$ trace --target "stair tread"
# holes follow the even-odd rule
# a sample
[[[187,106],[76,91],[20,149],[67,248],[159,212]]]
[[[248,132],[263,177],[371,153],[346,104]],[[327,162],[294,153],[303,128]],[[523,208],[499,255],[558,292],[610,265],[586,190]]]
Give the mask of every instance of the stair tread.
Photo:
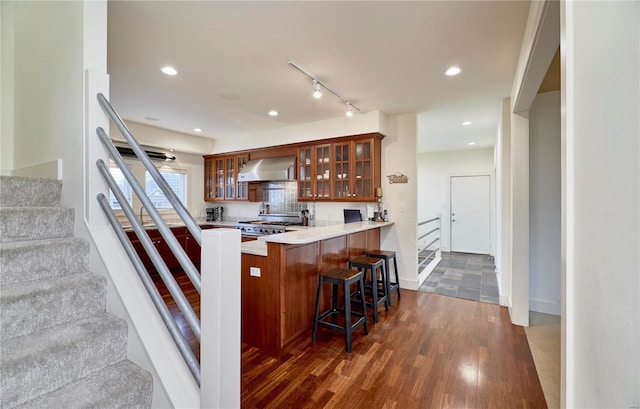
[[[60,206],[61,200],[62,183],[61,180],[40,178],[9,176],[0,176],[0,206],[4,207],[15,206]]]
[[[80,273],[3,286],[0,295],[1,339],[5,340],[40,330],[100,313],[105,311],[105,303],[106,279],[90,272]]]
[[[51,277],[77,273],[87,270],[89,261],[89,246],[86,241],[71,237],[24,241],[9,242],[0,244],[0,262],[2,266],[2,273],[0,277],[0,285],[8,285]]]
[[[47,394],[43,395],[16,407],[20,409],[81,408],[120,408],[124,409],[135,408],[150,408],[153,384],[151,374],[126,359],[122,361],[107,367],[75,382],[63,386]]]
[[[3,386],[4,400],[16,404],[25,402],[35,397],[54,390],[67,383],[75,381],[106,366],[116,363],[126,358],[126,345],[127,329],[124,321],[111,315],[104,313],[60,325],[37,332],[3,341],[2,354],[0,358],[0,365],[3,369],[0,375],[0,382]]]

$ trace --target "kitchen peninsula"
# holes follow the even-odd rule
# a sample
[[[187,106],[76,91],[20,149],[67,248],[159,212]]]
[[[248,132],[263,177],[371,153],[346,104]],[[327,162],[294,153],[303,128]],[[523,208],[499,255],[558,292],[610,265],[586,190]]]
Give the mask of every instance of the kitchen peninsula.
[[[280,356],[299,342],[303,342],[312,328],[318,274],[332,267],[347,267],[350,258],[364,254],[367,250],[380,248],[380,232],[382,228],[388,228],[394,223],[365,221],[321,227],[297,227],[295,231],[272,235],[242,244],[242,341],[259,348],[273,356]],[[325,295],[331,291],[323,291]]]

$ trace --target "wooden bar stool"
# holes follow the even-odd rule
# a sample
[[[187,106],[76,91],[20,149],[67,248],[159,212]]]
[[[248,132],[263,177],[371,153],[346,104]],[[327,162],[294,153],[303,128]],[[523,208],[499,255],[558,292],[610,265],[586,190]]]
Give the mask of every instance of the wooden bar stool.
[[[349,267],[364,272],[365,288],[370,288],[372,295],[372,302],[366,304],[372,307],[374,322],[378,323],[379,319],[378,310],[380,305],[384,304],[386,312],[388,309],[389,304],[388,302],[386,278],[384,270],[383,259],[362,256],[353,258],[349,263]],[[367,272],[370,272],[371,276],[371,281],[367,280]],[[381,281],[378,281],[378,270],[381,275]],[[383,287],[378,287],[380,283]],[[364,294],[362,296],[364,299]]]
[[[363,274],[356,270],[350,270],[338,268],[333,268],[319,275],[315,308],[315,312],[312,339],[315,343],[318,326],[332,329],[345,334],[345,340],[346,352],[351,352],[352,348],[352,333],[358,326],[363,325],[365,334],[368,334],[368,326],[366,316],[366,306],[364,298],[364,289]],[[320,314],[319,312],[322,287],[325,282],[332,284],[332,304],[330,309]],[[351,310],[351,293],[350,286],[357,282],[358,290],[362,295],[361,299],[362,313],[355,312]],[[338,286],[343,285],[343,295],[344,309],[338,309]],[[344,315],[344,326],[338,325],[337,320],[339,314]],[[331,315],[332,322],[323,321]],[[355,322],[351,323],[352,316],[356,318]]]
[[[398,269],[397,265],[396,252],[394,251],[375,250],[367,251],[367,257],[379,258],[384,260],[385,270],[385,275],[386,273],[388,287],[387,288],[387,292],[389,300],[389,305],[392,305],[391,295],[394,290],[397,290],[397,294],[399,299],[401,297],[401,293],[399,283]],[[394,270],[395,274],[395,282],[391,282],[390,260],[393,259]]]

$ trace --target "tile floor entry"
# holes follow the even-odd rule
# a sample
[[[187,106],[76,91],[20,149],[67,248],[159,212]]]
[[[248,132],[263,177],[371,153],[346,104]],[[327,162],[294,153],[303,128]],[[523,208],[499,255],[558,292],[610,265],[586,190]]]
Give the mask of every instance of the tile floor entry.
[[[499,294],[493,256],[464,253],[448,252],[441,252],[442,259],[420,288],[423,291],[460,298],[476,301],[499,304]]]

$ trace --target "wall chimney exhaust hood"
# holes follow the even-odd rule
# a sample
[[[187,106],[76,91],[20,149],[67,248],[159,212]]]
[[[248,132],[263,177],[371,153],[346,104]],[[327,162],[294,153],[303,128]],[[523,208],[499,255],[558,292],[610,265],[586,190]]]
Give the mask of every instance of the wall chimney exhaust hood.
[[[293,176],[295,160],[295,156],[288,156],[284,157],[266,158],[263,159],[249,160],[242,169],[238,172],[238,181],[241,182],[268,181],[275,181],[294,180]]]

